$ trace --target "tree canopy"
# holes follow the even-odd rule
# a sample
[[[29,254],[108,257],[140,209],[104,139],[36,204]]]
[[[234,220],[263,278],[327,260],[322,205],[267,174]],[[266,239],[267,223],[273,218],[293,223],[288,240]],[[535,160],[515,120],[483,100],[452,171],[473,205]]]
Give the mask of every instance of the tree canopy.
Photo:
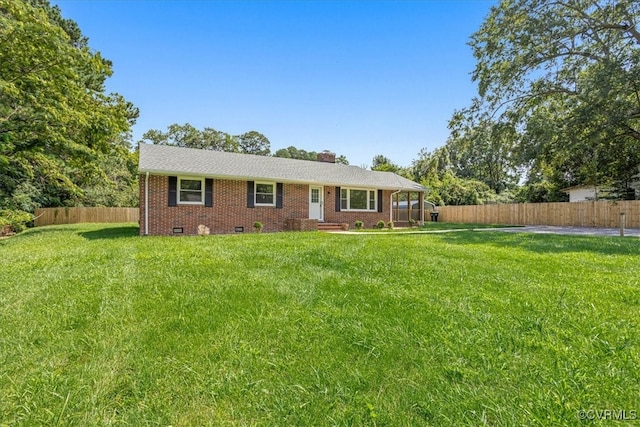
[[[461,177],[457,175],[448,150],[447,146],[436,149],[432,152],[422,150],[418,158],[414,161],[408,177],[422,183],[427,188],[426,199],[436,204],[443,205],[473,205],[491,202],[501,202],[506,200],[497,195],[486,183],[472,177]]]
[[[238,135],[234,135],[208,127],[200,130],[188,123],[182,125],[178,124],[169,125],[166,132],[153,129],[144,133],[140,142],[162,145],[171,145],[183,147],[249,154],[287,158],[316,161],[318,153],[314,151],[308,151],[291,146],[278,150],[271,155],[270,141],[266,136],[256,131],[251,131]],[[349,164],[344,155],[336,157],[336,163]]]
[[[524,172],[529,184],[551,183],[556,188],[578,184],[610,185],[619,188],[621,198],[629,195],[629,186],[640,170],[640,84],[640,2],[629,0],[503,0],[497,7],[493,7],[488,17],[470,41],[477,63],[472,79],[478,83],[478,95],[470,107],[455,113],[450,123],[452,134],[449,144],[455,161],[464,160],[459,166],[462,172],[473,169],[471,174],[499,192],[519,170]]]
[[[108,180],[99,158],[111,154],[131,155],[118,139],[129,130],[139,112],[119,94],[106,94],[104,84],[112,72],[110,62],[89,48],[88,41],[81,33],[76,23],[62,18],[59,8],[53,7],[45,0],[0,0],[0,170],[0,208],[30,211],[39,206],[55,206],[91,203],[83,189],[85,183]]]
[[[273,155],[274,157],[278,157],[296,159],[302,160],[317,161],[318,152],[314,151],[307,151],[303,149],[300,149],[294,146],[289,146],[289,147],[277,150]],[[335,157],[335,162],[339,164],[350,165],[345,155],[340,155]],[[325,150],[326,153],[331,151]]]
[[[169,125],[166,132],[153,129],[144,133],[140,142],[164,145],[202,149],[260,155],[270,155],[270,142],[268,138],[262,134],[256,131],[251,131],[235,136],[225,132],[219,131],[209,127],[200,130],[188,123],[182,125],[178,124]]]
[[[274,153],[274,157],[289,158],[294,159],[305,160],[316,161],[318,153],[314,151],[307,151],[303,149],[296,148],[295,146],[288,146],[290,147],[279,149]]]
[[[383,155],[379,154],[374,156],[372,160],[371,170],[375,171],[398,172],[401,168],[390,160],[390,159]]]
[[[216,151],[241,152],[237,138],[230,135],[230,134],[207,127],[202,130],[198,129],[188,123],[182,125],[178,124],[173,124],[169,125],[166,132],[153,129],[148,131],[143,134],[141,142],[162,145],[172,145],[182,147],[213,150]]]

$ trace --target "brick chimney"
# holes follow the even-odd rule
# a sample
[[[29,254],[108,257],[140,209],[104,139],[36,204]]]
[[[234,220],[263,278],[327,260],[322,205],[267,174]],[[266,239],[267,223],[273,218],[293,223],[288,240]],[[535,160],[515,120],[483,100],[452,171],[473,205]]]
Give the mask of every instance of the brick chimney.
[[[317,154],[317,162],[335,163],[336,161],[336,154],[328,151],[324,151]]]

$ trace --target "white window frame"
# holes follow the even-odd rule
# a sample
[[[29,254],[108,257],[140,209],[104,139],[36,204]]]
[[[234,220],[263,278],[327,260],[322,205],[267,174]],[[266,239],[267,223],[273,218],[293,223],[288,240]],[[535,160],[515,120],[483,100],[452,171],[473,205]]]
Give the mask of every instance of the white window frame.
[[[376,190],[365,188],[360,188],[342,187],[340,197],[340,205],[341,211],[362,212],[377,212],[378,201],[377,199],[378,195],[378,191]],[[366,202],[367,208],[365,209],[352,209],[350,205],[351,205],[351,190],[360,191],[367,191],[367,197]],[[343,209],[342,204],[343,201],[342,192],[346,190],[347,192],[347,207]],[[373,194],[373,209],[370,208],[372,199],[370,198]]]
[[[177,204],[184,205],[204,205],[205,201],[205,179],[202,177],[180,176],[179,175],[177,185]],[[181,201],[181,197],[180,197],[182,189],[182,180],[195,181],[201,181],[201,190],[200,192],[201,196],[200,201]]]
[[[270,207],[276,206],[277,186],[276,182],[260,181],[254,181],[254,205],[257,206],[272,206]],[[273,203],[266,203],[258,202],[258,190],[257,192],[258,185],[268,185],[272,186],[273,192],[271,193],[259,193],[262,194],[272,194],[273,198]]]

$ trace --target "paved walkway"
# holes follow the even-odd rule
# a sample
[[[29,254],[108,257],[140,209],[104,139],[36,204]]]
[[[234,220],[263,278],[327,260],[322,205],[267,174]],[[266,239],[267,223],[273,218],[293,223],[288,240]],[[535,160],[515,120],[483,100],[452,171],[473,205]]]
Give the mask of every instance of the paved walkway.
[[[492,231],[515,232],[522,232],[548,234],[586,235],[607,236],[620,236],[620,228],[606,228],[584,227],[573,227],[551,226],[526,226],[524,227],[513,227],[494,229],[474,229],[474,231]],[[624,235],[629,236],[640,237],[640,229],[635,228],[624,229]]]
[[[513,226],[515,227],[493,228],[459,229],[429,230],[410,230],[399,232],[406,234],[421,234],[444,233],[464,231],[489,232],[494,232],[498,231],[502,232],[521,233],[555,234],[574,235],[612,236],[620,236],[620,232],[619,228],[572,227],[552,226],[523,226],[525,227]],[[373,231],[364,233],[356,231],[330,231],[330,233],[341,234],[349,234],[372,235],[380,234],[391,235],[400,233],[378,232]],[[629,228],[624,230],[625,237],[629,236],[640,237],[640,228]]]

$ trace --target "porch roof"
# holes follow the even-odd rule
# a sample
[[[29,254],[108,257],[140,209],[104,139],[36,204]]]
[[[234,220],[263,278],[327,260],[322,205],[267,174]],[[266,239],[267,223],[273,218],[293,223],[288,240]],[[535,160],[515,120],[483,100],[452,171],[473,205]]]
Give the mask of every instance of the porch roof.
[[[224,179],[251,180],[268,180],[280,182],[338,186],[361,187],[400,191],[425,192],[426,188],[419,184],[391,172],[371,171],[355,166],[331,163],[234,153],[159,145],[140,144],[139,172],[162,175],[190,175]]]

